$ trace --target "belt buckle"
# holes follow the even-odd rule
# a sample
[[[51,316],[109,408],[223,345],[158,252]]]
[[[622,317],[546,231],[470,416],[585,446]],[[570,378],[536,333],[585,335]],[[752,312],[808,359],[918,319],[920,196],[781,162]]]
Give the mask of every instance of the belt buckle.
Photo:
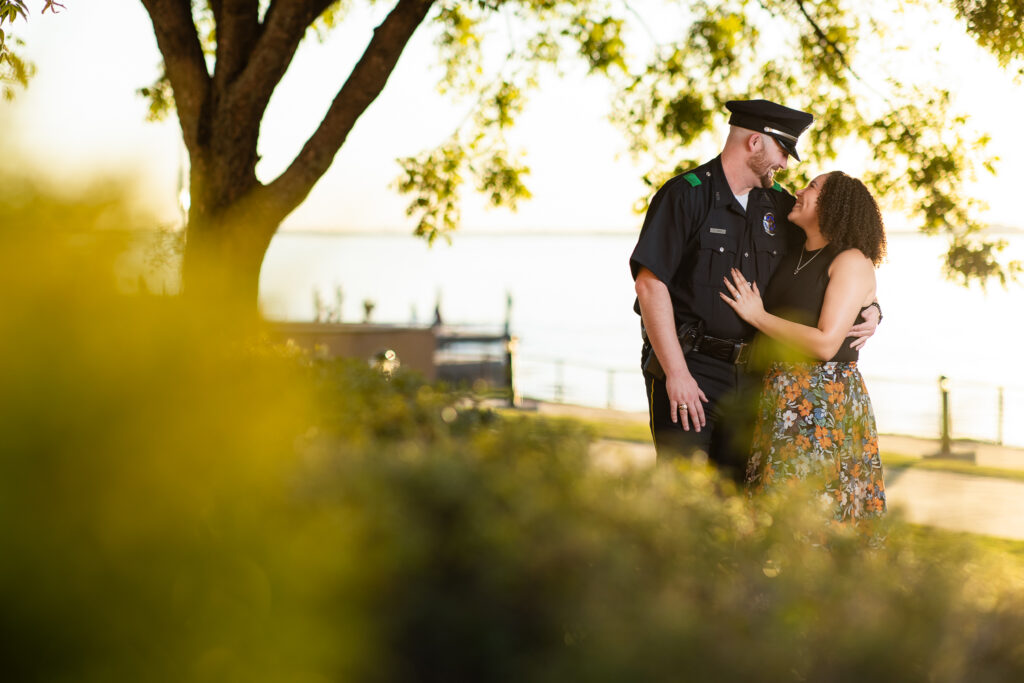
[[[734,344],[730,359],[730,363],[737,365],[745,364],[749,358],[750,343],[738,342]]]

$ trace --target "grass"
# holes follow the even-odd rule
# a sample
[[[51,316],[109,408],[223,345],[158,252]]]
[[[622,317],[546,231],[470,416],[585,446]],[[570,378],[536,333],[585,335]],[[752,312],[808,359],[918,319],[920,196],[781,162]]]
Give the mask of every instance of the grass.
[[[553,425],[580,424],[595,438],[640,443],[650,443],[650,434],[646,424],[626,421],[599,420],[588,420],[575,417],[546,415],[509,409],[499,409],[500,414],[544,421]],[[893,452],[882,452],[882,458],[886,469],[907,469],[912,468],[1024,481],[1024,471],[990,467],[982,467],[961,460],[924,458]],[[984,551],[1001,557],[1024,572],[1024,541],[946,530],[935,527],[915,524],[907,524],[914,536],[955,542],[966,541]]]
[[[1024,481],[1024,470],[1020,470],[981,466],[972,463],[954,459],[924,458],[883,451],[882,456],[883,465],[888,469],[906,469],[910,468],[935,471],[949,472],[974,476],[986,477]]]
[[[1020,481],[1024,481],[1024,470],[980,466],[963,460],[935,458],[924,458],[883,450],[881,455],[884,467],[888,469],[906,469],[910,468]],[[646,423],[624,420],[590,420],[577,417],[543,415],[531,412],[504,408],[497,411],[501,414],[523,416],[529,419],[544,420],[555,424],[564,423],[582,424],[595,439],[635,442],[640,443],[651,443],[650,431]]]
[[[918,469],[1024,481],[1024,471],[990,467],[982,467],[960,460],[917,457],[894,452],[882,451],[883,464],[887,470]],[[914,536],[957,542],[965,541],[992,555],[1001,557],[1024,573],[1024,541],[948,530],[924,525],[908,524]],[[650,434],[647,424],[624,421],[601,421],[562,416],[551,416],[508,409],[501,409],[502,414],[523,416],[556,424],[582,424],[594,438],[641,443],[651,443]]]
[[[502,416],[515,417],[542,421],[552,424],[565,424],[582,425],[593,438],[605,440],[627,441],[641,443],[651,443],[650,430],[646,423],[626,420],[591,420],[573,416],[541,414],[531,411],[506,408],[499,408],[495,411]]]
[[[1003,538],[966,532],[946,530],[936,527],[917,524],[907,524],[906,527],[911,530],[914,536],[920,538],[928,537],[942,539],[951,542],[968,542],[983,551],[1000,557],[1020,568],[1024,573],[1024,541]]]
[[[652,443],[650,429],[646,423],[642,423],[622,421],[605,421],[603,422],[587,422],[590,426],[601,439],[628,441],[640,443]]]

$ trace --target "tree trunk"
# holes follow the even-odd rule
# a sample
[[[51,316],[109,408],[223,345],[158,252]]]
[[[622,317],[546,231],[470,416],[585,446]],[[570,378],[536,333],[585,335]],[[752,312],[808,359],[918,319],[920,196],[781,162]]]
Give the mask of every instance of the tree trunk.
[[[182,275],[184,292],[188,298],[219,306],[238,307],[254,312],[257,308],[259,274],[266,251],[280,221],[280,211],[260,210],[260,203],[251,200],[262,187],[249,167],[241,172],[222,165],[213,173],[203,173],[202,168],[193,171],[191,184],[198,192],[190,207]]]
[[[244,307],[256,311],[259,269],[269,240],[265,235],[272,235],[277,225],[267,225],[268,221],[257,221],[240,209],[244,202],[262,187],[255,175],[255,135],[239,135],[247,126],[235,125],[231,131],[217,121],[227,117],[210,116],[204,127],[209,133],[190,148],[190,203],[182,272],[183,290],[189,299],[219,306]]]
[[[270,240],[262,235],[272,235],[276,226],[260,226],[259,230],[241,229],[227,220],[219,222],[209,221],[189,224],[185,248],[182,275],[184,292],[187,298],[207,304],[232,308],[245,308],[256,311],[260,270]]]

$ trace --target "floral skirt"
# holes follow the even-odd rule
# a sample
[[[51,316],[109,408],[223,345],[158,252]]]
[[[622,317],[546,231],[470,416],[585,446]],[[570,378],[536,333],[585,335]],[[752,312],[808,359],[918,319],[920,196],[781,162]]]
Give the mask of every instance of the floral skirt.
[[[822,498],[831,506],[834,521],[856,524],[862,520],[879,516],[886,511],[885,491],[874,416],[869,396],[855,362],[821,362],[817,363],[774,363],[766,373],[758,407],[758,417],[754,433],[751,458],[748,464],[747,481],[753,491],[767,490],[775,484],[793,479],[814,480],[824,487]]]

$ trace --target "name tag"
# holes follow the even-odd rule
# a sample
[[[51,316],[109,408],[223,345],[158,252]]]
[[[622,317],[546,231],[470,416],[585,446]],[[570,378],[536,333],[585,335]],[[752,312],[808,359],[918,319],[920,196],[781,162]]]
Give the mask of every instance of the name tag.
[[[726,229],[716,228],[712,227],[709,231],[713,234],[727,234],[727,230]]]

